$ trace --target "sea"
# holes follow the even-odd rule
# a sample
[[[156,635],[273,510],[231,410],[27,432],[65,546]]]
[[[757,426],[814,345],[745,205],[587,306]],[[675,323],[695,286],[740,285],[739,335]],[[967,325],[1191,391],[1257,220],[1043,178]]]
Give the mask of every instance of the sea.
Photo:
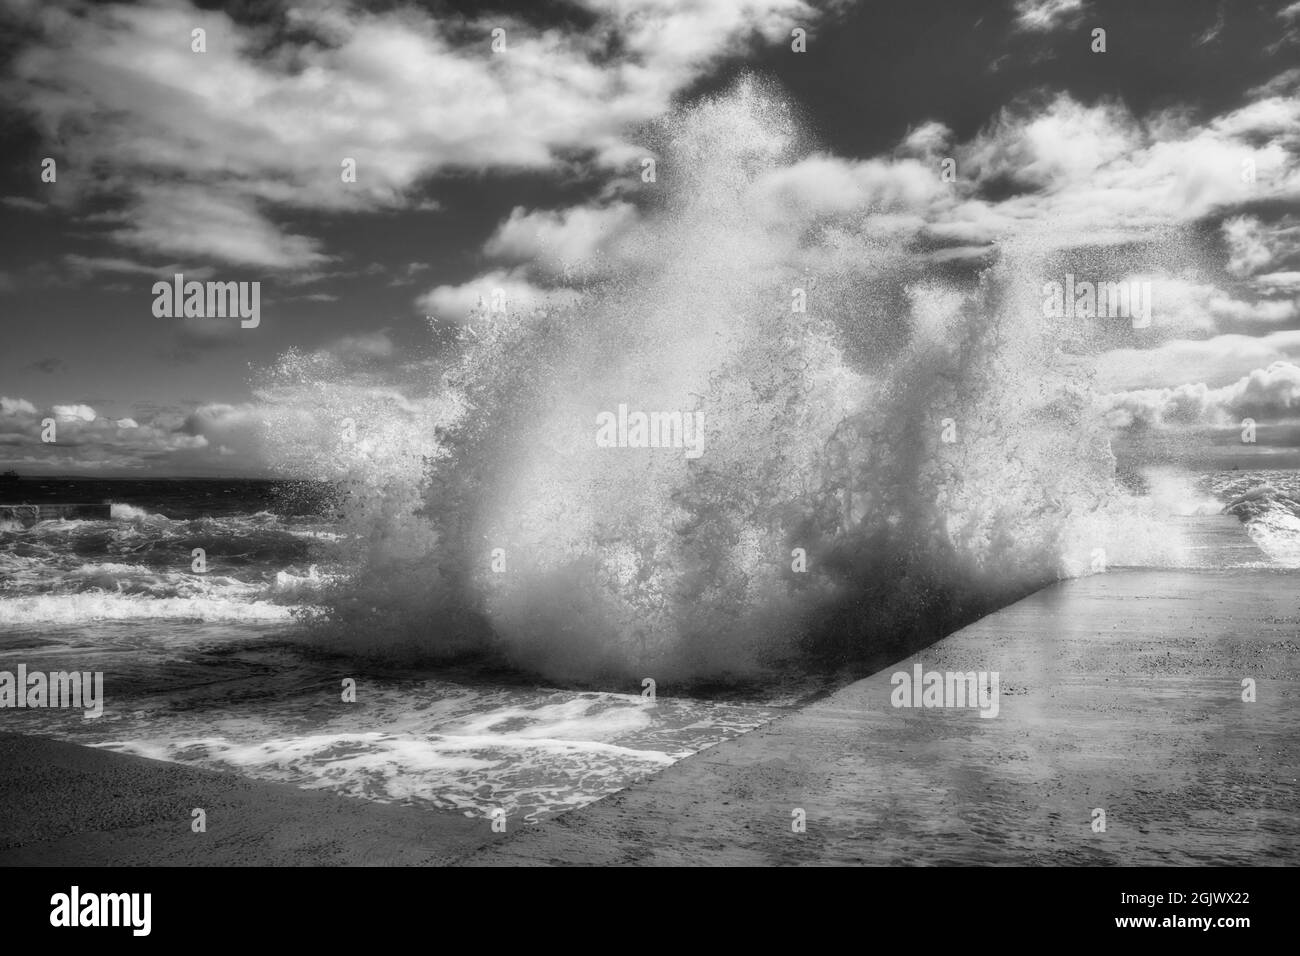
[[[106,705],[102,717],[87,720],[78,710],[6,710],[4,728],[362,798],[486,816],[501,807],[512,819],[533,822],[598,799],[692,754],[763,725],[825,690],[823,677],[781,686],[684,693],[643,686],[595,690],[546,683],[484,664],[428,667],[365,661],[314,645],[305,621],[324,590],[348,573],[347,531],[331,514],[324,489],[305,483],[240,480],[114,480],[27,478],[0,489],[4,503],[109,502],[110,520],[49,520],[27,528],[16,522],[0,525],[0,670],[103,671]],[[1194,476],[1156,475],[1146,487],[1173,515],[1234,514],[1274,566],[1300,568],[1300,471],[1227,471]]]
[[[335,577],[346,572],[341,529],[320,513],[322,496],[308,484],[244,480],[97,480],[32,478],[0,487],[0,503],[110,502],[111,520],[50,520],[34,525],[0,524],[0,670],[104,672],[106,705],[102,717],[88,719],[76,710],[5,710],[4,730],[46,735],[107,749],[365,798],[486,816],[498,808],[526,823],[590,802],[700,750],[762,725],[798,702],[799,694],[768,692],[759,699],[676,696],[633,684],[626,693],[544,686],[521,675],[481,666],[425,670],[354,661],[313,647],[297,617]],[[206,571],[195,571],[195,549],[203,549]]]

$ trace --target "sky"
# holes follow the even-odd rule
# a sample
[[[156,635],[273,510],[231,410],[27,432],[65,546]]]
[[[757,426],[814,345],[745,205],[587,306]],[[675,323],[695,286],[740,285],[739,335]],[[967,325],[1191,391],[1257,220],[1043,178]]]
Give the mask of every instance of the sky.
[[[253,391],[260,372],[290,350],[331,363],[377,365],[436,353],[481,297],[501,288],[513,303],[566,301],[574,268],[616,268],[621,244],[646,214],[639,179],[647,126],[675,108],[755,74],[786,93],[814,146],[764,187],[773,210],[858,217],[939,270],[979,271],[1002,249],[1031,243],[1062,274],[1152,283],[1150,327],[1112,324],[1092,339],[1096,389],[1122,447],[1225,449],[1214,461],[1237,458],[1242,418],[1259,422],[1258,454],[1275,464],[1300,462],[1300,2],[1036,0],[871,2],[772,0],[575,0],[571,3],[205,2],[80,3],[3,0],[0,11],[0,465],[28,474],[147,475],[262,474],[265,466],[248,434],[262,424]],[[260,322],[155,315],[154,282],[185,279],[260,283]],[[45,419],[57,421],[58,442],[40,440]],[[936,175],[944,159],[955,161],[955,183]],[[356,181],[343,181],[344,160],[355,160]],[[805,50],[792,50],[794,29],[806,31]]]

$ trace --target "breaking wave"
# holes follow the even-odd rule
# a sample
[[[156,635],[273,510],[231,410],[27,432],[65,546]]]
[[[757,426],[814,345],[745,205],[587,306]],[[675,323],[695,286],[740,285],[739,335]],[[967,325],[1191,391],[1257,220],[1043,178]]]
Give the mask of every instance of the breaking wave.
[[[355,650],[440,656],[489,652],[555,680],[713,678],[751,675],[791,663],[852,666],[936,637],[1057,575],[1085,572],[1104,509],[1117,495],[1107,434],[1092,403],[1088,369],[1041,319],[1033,244],[1004,243],[990,267],[968,278],[941,268],[908,243],[890,238],[867,211],[813,215],[772,202],[787,172],[810,153],[787,104],[760,83],[745,80],[729,93],[682,109],[656,129],[660,175],[639,228],[622,238],[614,261],[594,264],[573,304],[475,315],[450,346],[394,368],[350,364],[324,354],[288,353],[258,384],[283,471],[337,484],[339,517],[352,543],[348,574],[321,595],[320,637]],[[597,447],[597,416],[620,406],[704,414],[704,454],[692,459],[679,448]],[[806,289],[807,311],[791,308],[794,288]],[[870,214],[891,212],[887,195]]]
[[[1300,473],[1293,471],[1267,471],[1259,473],[1222,472],[1206,477],[1203,482],[1224,505],[1223,512],[1237,517],[1244,523],[1251,536],[1264,552],[1278,565],[1294,568],[1300,567]]]
[[[12,627],[116,621],[165,620],[220,622],[290,622],[294,608],[310,604],[338,573],[327,549],[333,532],[319,529],[317,523],[292,524],[270,512],[183,520],[172,519],[131,505],[112,504],[110,520],[50,520],[26,528],[0,529],[0,626]],[[193,567],[194,549],[202,549],[211,565],[200,574]]]

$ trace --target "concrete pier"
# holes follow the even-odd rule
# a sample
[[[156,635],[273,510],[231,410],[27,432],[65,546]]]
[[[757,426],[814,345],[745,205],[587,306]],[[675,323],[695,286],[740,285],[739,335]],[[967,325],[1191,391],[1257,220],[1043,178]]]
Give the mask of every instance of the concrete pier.
[[[1183,521],[1189,537],[1188,561],[1175,568],[1119,570],[1054,584],[819,702],[734,740],[709,748],[596,803],[515,831],[509,839],[482,847],[464,862],[488,866],[553,865],[1065,864],[1070,865],[1294,865],[1300,861],[1300,595],[1295,570],[1247,565],[1262,557],[1238,522],[1215,517]],[[893,673],[912,674],[919,663],[924,671],[1000,673],[998,716],[985,719],[975,707],[895,707]]]

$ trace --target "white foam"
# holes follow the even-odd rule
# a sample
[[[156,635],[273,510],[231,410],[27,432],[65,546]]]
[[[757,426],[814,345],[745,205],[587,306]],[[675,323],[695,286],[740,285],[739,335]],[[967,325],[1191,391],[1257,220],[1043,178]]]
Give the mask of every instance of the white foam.
[[[251,622],[288,621],[292,619],[291,608],[262,602],[242,602],[209,598],[157,598],[146,595],[129,595],[93,591],[82,593],[32,596],[0,599],[0,625],[63,624],[81,624],[94,621],[164,620]]]
[[[239,772],[251,777],[333,791],[380,802],[419,802],[481,816],[502,807],[516,820],[576,807],[615,791],[690,754],[762,725],[779,713],[767,707],[666,697],[654,702],[632,695],[540,689],[468,687],[434,679],[399,683],[365,679],[357,707],[314,707],[319,697],[284,696],[282,683],[267,684],[275,692],[257,695],[257,684],[241,683],[229,701],[215,701],[203,708],[134,714],[128,734],[120,724],[78,729],[87,743],[158,759]],[[114,738],[94,737],[98,728]],[[67,733],[62,724],[52,732]]]
[[[153,514],[142,508],[124,503],[112,503],[110,509],[111,520],[118,521],[127,521],[165,518],[161,515]]]

